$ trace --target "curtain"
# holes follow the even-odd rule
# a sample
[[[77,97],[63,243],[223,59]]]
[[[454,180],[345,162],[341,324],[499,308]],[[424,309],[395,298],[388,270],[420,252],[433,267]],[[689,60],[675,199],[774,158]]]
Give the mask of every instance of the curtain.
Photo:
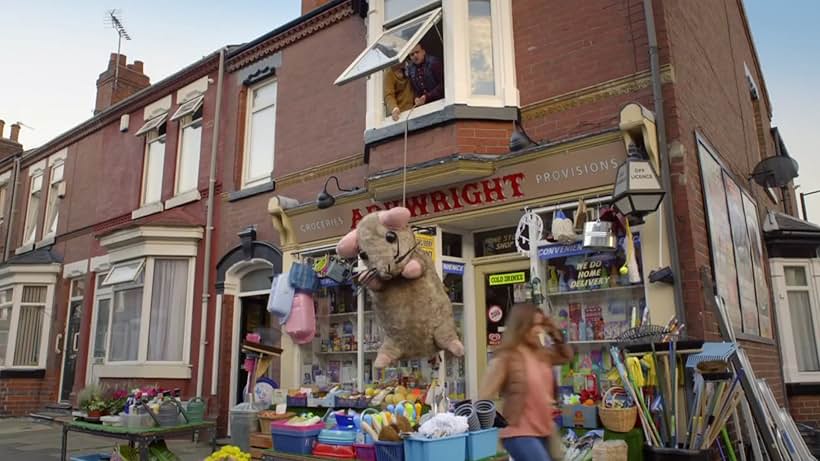
[[[114,306],[112,314],[108,361],[136,361],[139,356],[138,352],[141,323],[143,288],[139,287],[114,292]]]
[[[98,301],[97,310],[97,320],[95,330],[94,355],[94,359],[104,359],[106,354],[106,340],[108,333],[108,327],[109,321],[111,300],[107,298],[103,298]]]
[[[149,330],[148,361],[183,361],[183,341],[186,324],[186,303],[188,283],[188,260],[168,260],[156,259],[154,266]]]
[[[788,298],[793,336],[799,371],[803,372],[820,371],[820,361],[818,357],[816,337],[814,331],[814,326],[811,309],[810,299],[808,291],[788,291]]]

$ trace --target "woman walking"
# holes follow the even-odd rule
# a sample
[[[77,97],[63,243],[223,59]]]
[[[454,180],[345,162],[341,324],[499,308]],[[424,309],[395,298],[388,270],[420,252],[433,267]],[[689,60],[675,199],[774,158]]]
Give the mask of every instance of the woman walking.
[[[484,379],[480,391],[480,399],[493,399],[500,393],[503,399],[502,409],[509,426],[502,429],[500,435],[505,448],[515,461],[551,461],[547,440],[555,430],[553,416],[555,382],[552,366],[569,362],[573,356],[572,350],[564,341],[563,334],[538,306],[530,304],[520,304],[513,307],[506,323],[502,344],[496,352]],[[552,344],[548,346],[547,336]]]

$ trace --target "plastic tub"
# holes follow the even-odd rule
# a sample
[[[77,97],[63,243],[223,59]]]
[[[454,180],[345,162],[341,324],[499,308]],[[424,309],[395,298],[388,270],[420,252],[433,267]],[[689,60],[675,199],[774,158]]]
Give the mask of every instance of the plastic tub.
[[[375,441],[375,445],[376,461],[405,461],[404,442]]]
[[[412,436],[404,441],[404,449],[405,461],[450,460],[462,460],[466,459],[466,443],[467,433],[436,439],[427,439],[422,437]]]
[[[377,461],[376,456],[376,449],[374,445],[370,444],[356,444],[354,445],[356,452],[356,459],[360,461]]]
[[[499,429],[495,428],[491,428],[479,431],[469,432],[467,440],[467,461],[475,461],[493,456],[497,454],[497,448],[499,437]]]
[[[337,459],[355,459],[356,455],[355,450],[352,446],[341,446],[329,444],[317,443],[313,449],[313,455],[316,456]]]
[[[324,428],[324,423],[320,423],[307,426],[295,426],[287,425],[286,421],[271,423],[271,430],[273,442],[273,448],[277,451],[285,453],[307,455],[311,454],[318,435]]]
[[[323,429],[318,436],[318,441],[323,444],[343,446],[352,446],[356,440],[356,432],[352,430]]]

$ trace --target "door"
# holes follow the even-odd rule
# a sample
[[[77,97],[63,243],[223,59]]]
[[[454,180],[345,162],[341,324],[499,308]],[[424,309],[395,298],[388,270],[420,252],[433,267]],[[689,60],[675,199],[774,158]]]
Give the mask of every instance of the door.
[[[514,304],[524,302],[524,297],[526,293],[525,287],[530,278],[529,260],[518,260],[509,262],[484,265],[477,265],[475,269],[476,302],[477,352],[477,360],[478,382],[481,382],[488,363],[492,356],[493,350],[500,344],[503,333],[507,315]]]
[[[272,324],[271,315],[266,311],[268,295],[244,296],[241,300],[240,335],[240,343],[243,341],[248,333],[259,333],[262,337],[262,343],[280,346],[279,339],[279,326],[273,327]],[[245,353],[240,350],[239,353],[238,362],[240,367],[238,373],[236,390],[237,388],[236,403],[240,403],[244,401],[244,396],[248,382],[248,372],[244,367]],[[278,362],[276,367],[272,363],[270,368],[278,368]],[[269,369],[266,375],[270,375],[272,370]]]
[[[80,322],[82,314],[82,300],[70,300],[67,331],[64,348],[64,357],[60,398],[60,402],[69,402],[73,387],[76,370],[78,352],[79,346]]]

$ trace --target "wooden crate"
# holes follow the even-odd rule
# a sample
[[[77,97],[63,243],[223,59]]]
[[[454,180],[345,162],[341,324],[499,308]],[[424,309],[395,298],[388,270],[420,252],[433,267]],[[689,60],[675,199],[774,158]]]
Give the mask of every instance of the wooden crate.
[[[261,448],[257,448],[253,447],[251,448],[250,449],[251,459],[255,461],[263,459],[262,458],[265,450]]]
[[[255,432],[250,435],[250,446],[256,448],[264,449],[268,449],[272,448],[272,437],[270,433]]]

